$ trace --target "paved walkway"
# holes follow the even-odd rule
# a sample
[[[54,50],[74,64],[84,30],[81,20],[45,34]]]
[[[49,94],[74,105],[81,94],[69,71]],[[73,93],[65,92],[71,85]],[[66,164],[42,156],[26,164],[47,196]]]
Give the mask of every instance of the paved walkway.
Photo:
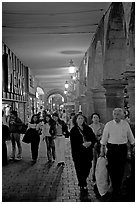
[[[3,167],[2,172],[2,201],[5,202],[64,202],[80,202],[80,194],[77,180],[75,171],[73,163],[70,152],[70,143],[68,139],[66,139],[66,151],[65,155],[66,163],[64,167],[57,167],[56,163],[49,164],[47,161],[46,152],[45,142],[41,141],[40,145],[39,154],[39,158],[37,163],[32,165],[31,162],[30,145],[22,143],[23,151],[23,157],[22,161],[10,161],[8,165]],[[99,200],[97,199],[93,190],[93,186],[89,176],[88,182],[89,196],[92,202],[98,202]],[[11,144],[12,143],[8,142],[8,156],[11,152]]]

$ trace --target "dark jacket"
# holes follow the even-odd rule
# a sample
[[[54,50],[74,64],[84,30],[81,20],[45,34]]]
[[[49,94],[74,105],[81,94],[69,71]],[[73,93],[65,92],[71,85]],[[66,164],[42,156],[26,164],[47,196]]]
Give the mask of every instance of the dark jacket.
[[[78,128],[78,126],[75,126],[71,129],[70,134],[71,149],[72,153],[72,157],[74,161],[79,161],[84,160],[82,161],[86,160],[91,161],[93,157],[93,148],[96,141],[95,135],[92,130],[91,128],[86,125],[84,125],[83,128],[82,134],[81,134]],[[83,145],[83,137],[82,135],[83,134],[86,141],[90,141],[93,143],[87,148],[86,149]]]
[[[11,119],[9,121],[9,129],[11,133],[20,133],[20,128],[23,124],[20,118],[17,117],[15,120],[15,123],[13,124],[10,123]]]
[[[58,122],[62,127],[62,132],[65,137],[65,138],[69,138],[70,134],[68,130],[68,126],[67,125],[64,121],[59,119]]]
[[[6,125],[2,124],[2,143],[5,143],[5,141],[10,139],[10,134],[9,127]]]

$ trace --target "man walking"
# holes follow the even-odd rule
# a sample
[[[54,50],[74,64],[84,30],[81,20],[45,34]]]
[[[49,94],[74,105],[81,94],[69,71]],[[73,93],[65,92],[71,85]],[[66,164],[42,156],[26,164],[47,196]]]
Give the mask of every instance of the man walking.
[[[107,145],[107,149],[108,169],[112,184],[113,190],[113,199],[117,199],[120,192],[120,188],[121,186],[124,173],[125,166],[127,158],[127,142],[129,141],[133,148],[134,151],[134,148],[135,140],[129,125],[126,120],[122,120],[123,116],[123,110],[120,108],[115,108],[113,111],[113,120],[110,121],[105,125],[101,141],[101,151],[100,156],[104,156],[105,154],[105,145]]]
[[[20,134],[19,127],[23,124],[21,120],[20,119],[19,117],[18,119],[17,111],[11,111],[9,122],[9,127],[11,134],[12,150],[12,154],[10,158],[10,160],[14,160],[15,159],[16,149],[16,144],[17,142],[18,150],[18,154],[16,160],[21,160],[22,158],[22,149],[20,139]]]

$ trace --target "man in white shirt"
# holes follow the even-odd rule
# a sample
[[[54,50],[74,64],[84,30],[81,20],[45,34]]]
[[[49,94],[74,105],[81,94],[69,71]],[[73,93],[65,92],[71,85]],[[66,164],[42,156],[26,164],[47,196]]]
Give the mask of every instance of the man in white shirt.
[[[108,165],[108,169],[112,183],[113,191],[114,198],[117,198],[120,191],[121,183],[122,185],[122,180],[124,173],[125,166],[127,158],[127,142],[129,141],[132,146],[134,147],[135,141],[133,134],[127,121],[126,120],[122,120],[124,114],[122,109],[120,108],[115,108],[113,111],[113,120],[110,121],[105,125],[101,141],[100,140],[101,146],[101,151],[100,156],[105,156],[105,147],[107,144],[107,153]]]

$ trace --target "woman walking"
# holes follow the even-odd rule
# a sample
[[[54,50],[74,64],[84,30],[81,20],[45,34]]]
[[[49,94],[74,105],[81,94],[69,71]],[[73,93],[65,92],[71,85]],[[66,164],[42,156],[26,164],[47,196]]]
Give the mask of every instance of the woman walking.
[[[96,137],[97,141],[94,146],[93,151],[93,155],[92,170],[92,179],[94,183],[95,181],[95,172],[97,160],[99,156],[100,152],[101,145],[100,142],[103,132],[104,126],[104,124],[100,122],[100,115],[97,113],[93,113],[91,116],[92,123],[89,125],[90,129],[91,127]]]
[[[93,148],[96,141],[95,135],[94,134],[91,128],[87,125],[86,125],[84,116],[81,114],[77,114],[74,118],[74,127],[71,129],[70,134],[70,140],[71,144],[72,156],[74,163],[77,176],[78,180],[78,184],[80,187],[81,192],[87,191],[87,181],[86,181],[90,171],[92,165],[91,160],[92,162],[93,152]]]
[[[69,135],[68,128],[65,122],[61,120],[60,119],[58,113],[54,113],[53,116],[53,118],[56,124],[56,130],[55,145],[56,156],[56,160],[58,164],[58,166],[60,165],[64,165],[65,163],[65,137],[68,137]]]
[[[47,148],[47,157],[49,162],[55,161],[55,146],[54,139],[56,132],[55,121],[52,119],[50,114],[46,114],[44,117],[44,124],[42,128],[43,141],[44,140],[45,140]]]
[[[28,129],[31,129],[31,145],[32,161],[34,163],[36,163],[38,156],[38,152],[40,139],[41,127],[41,123],[39,121],[38,115],[36,114],[34,114],[31,119],[31,121],[28,125]]]

